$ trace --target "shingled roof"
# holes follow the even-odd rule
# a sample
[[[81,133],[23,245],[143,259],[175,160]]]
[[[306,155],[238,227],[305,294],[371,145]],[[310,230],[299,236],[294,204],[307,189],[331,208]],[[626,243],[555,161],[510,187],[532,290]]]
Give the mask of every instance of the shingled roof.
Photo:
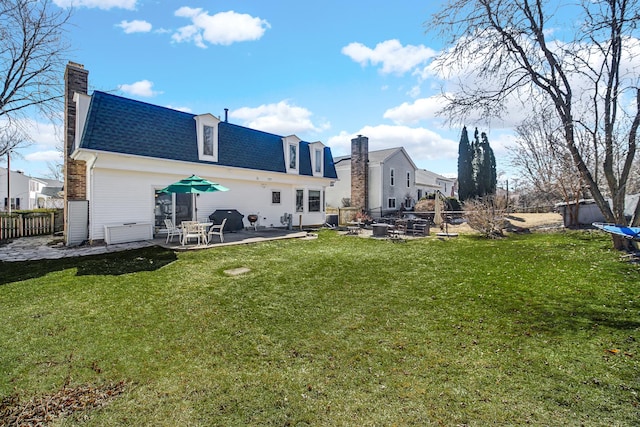
[[[221,121],[218,126],[218,162],[199,160],[198,155],[195,115],[94,90],[91,100],[80,147],[88,149],[165,159],[243,168],[266,171],[286,173],[283,149],[282,136],[268,133]],[[313,176],[309,151],[309,143],[301,141],[299,175]],[[324,177],[336,179],[337,176],[330,149],[325,146],[324,155]]]

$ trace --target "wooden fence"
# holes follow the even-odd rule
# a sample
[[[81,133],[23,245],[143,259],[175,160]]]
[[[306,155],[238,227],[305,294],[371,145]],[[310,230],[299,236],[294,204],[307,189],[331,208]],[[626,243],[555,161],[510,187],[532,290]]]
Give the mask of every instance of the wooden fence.
[[[41,213],[23,213],[8,215],[0,215],[0,241],[15,238],[31,236],[53,234],[55,231],[55,212],[43,212]]]

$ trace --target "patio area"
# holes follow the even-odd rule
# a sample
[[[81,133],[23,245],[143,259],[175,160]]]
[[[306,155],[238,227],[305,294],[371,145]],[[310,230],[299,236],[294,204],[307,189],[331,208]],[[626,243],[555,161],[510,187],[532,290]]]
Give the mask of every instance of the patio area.
[[[32,261],[46,259],[55,259],[93,255],[123,251],[157,245],[171,250],[178,251],[200,250],[226,246],[255,243],[281,239],[313,239],[318,237],[305,231],[280,229],[261,229],[257,230],[245,230],[224,233],[224,243],[220,243],[216,237],[209,245],[190,244],[182,246],[177,236],[172,242],[166,243],[166,234],[157,234],[153,240],[148,240],[115,244],[106,244],[102,241],[75,246],[64,246],[62,238],[49,235],[43,236],[24,237],[11,240],[0,245],[0,262],[9,262]]]
[[[198,250],[217,247],[255,243],[273,240],[288,239],[306,239],[317,238],[317,236],[306,231],[275,228],[266,228],[257,230],[251,229],[244,229],[232,232],[224,232],[224,241],[222,244],[217,237],[213,237],[208,244],[201,243],[199,244],[194,242],[182,245],[178,236],[175,236],[172,241],[166,242],[166,234],[162,233],[156,234],[153,243],[159,246],[178,251],[187,250]]]

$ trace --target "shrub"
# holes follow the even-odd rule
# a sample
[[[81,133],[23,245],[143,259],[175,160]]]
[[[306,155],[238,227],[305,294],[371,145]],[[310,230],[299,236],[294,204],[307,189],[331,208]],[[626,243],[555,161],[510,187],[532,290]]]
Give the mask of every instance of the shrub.
[[[502,197],[488,196],[481,198],[471,199],[464,202],[464,210],[468,225],[474,230],[477,231],[485,237],[493,239],[503,237],[503,229],[505,225],[506,200]]]

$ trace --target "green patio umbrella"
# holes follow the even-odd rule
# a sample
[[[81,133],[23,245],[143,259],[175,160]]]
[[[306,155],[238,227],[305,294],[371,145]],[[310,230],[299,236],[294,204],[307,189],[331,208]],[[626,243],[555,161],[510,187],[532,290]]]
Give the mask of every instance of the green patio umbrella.
[[[168,186],[159,191],[165,193],[188,193],[194,195],[194,202],[195,216],[197,221],[197,206],[195,196],[196,193],[202,193],[222,191],[228,191],[229,189],[219,184],[207,180],[195,175],[190,176],[190,177],[183,179]]]

